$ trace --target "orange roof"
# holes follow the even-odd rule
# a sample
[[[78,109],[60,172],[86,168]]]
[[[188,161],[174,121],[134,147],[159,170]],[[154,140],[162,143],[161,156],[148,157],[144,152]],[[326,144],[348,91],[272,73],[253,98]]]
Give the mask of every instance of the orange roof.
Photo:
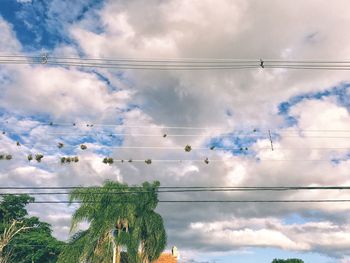
[[[169,253],[164,253],[157,259],[158,260],[154,262],[157,263],[176,263],[178,262],[176,258],[171,255],[173,254]]]

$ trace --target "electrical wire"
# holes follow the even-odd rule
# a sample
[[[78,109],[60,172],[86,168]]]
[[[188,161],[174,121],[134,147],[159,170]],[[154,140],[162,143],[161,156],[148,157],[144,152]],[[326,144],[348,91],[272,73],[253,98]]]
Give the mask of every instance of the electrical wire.
[[[255,129],[254,128],[248,129],[243,129],[235,131],[232,131],[233,127],[210,127],[188,126],[167,126],[137,125],[115,124],[108,123],[110,124],[100,123],[84,123],[74,122],[70,123],[64,122],[46,122],[40,124],[55,127],[59,126],[78,127],[87,127],[91,129],[98,127],[109,127],[132,128],[144,128],[148,130],[151,129],[157,129],[166,130],[170,129],[189,130],[211,130],[209,131],[218,130],[232,130],[228,133],[233,134],[263,134],[267,134],[269,130],[270,130],[272,134],[282,134],[289,133],[294,134],[294,133],[299,135],[305,133],[320,133],[318,132],[327,133],[334,133],[332,132],[339,133],[337,132],[344,133],[350,133],[350,129],[300,129],[290,130],[290,129],[282,131],[275,131],[271,129]],[[102,131],[100,132],[108,133],[108,131]],[[86,126],[90,124],[92,126]]]
[[[133,128],[146,128],[147,130],[152,129],[183,129],[188,130],[186,129],[193,130],[232,130],[234,127],[210,127],[188,126],[167,126],[137,125],[116,124],[108,123],[110,124],[102,123],[84,123],[74,122],[70,123],[66,122],[54,122],[53,121],[51,125],[49,121],[41,125],[60,126],[75,126],[77,127],[82,126],[86,127],[86,125],[94,125],[89,128],[100,127],[110,127]],[[305,132],[350,132],[350,130],[346,129],[296,129],[298,130],[278,131],[278,133],[285,133],[294,132],[296,133]],[[267,133],[269,129],[258,130],[254,131],[254,127],[249,129],[242,130],[249,133]],[[241,133],[241,130],[236,131]],[[269,130],[273,133],[272,129]]]
[[[270,203],[334,203],[349,203],[350,199],[303,199],[301,200],[158,200],[158,203],[176,203],[180,204],[199,203],[207,204],[210,203],[232,203],[230,204],[237,203],[259,203],[263,204]],[[84,203],[79,201],[71,201],[73,202],[62,200],[58,201],[46,200],[42,200],[40,201],[33,201],[28,203],[31,204],[66,204],[70,205],[74,204],[78,205]],[[91,201],[89,202],[84,202],[85,203],[98,203],[96,202]],[[110,204],[117,203],[112,201],[111,200]]]
[[[120,192],[122,191],[92,192],[81,192],[78,194],[91,196],[98,195],[111,195],[109,196],[118,195],[139,194],[148,193],[152,193],[154,192],[159,194],[170,193],[186,193],[209,192],[225,192],[223,193],[232,192],[245,192],[268,191],[278,191],[276,192],[286,191],[319,190],[328,190],[326,191],[335,190],[350,190],[350,188],[346,188],[342,187],[343,188],[317,188],[313,189],[301,188],[296,189],[288,188],[255,188],[247,189],[243,188],[223,189],[193,189],[167,190],[145,191],[126,191]],[[0,196],[15,195],[31,195],[35,196],[40,195],[70,195],[70,192],[0,192]],[[76,188],[79,190],[81,188]]]
[[[98,148],[119,149],[141,149],[164,150],[179,150],[183,151],[185,147],[167,146],[108,146],[103,145]],[[208,150],[213,151],[217,150],[238,151],[246,152],[252,150],[256,151],[261,150],[270,150],[272,147],[254,147],[250,149],[245,149],[245,147],[238,148],[217,146],[211,147],[198,147],[192,146],[191,150]],[[331,150],[350,150],[350,146],[348,147],[278,147],[274,147],[274,151],[283,150],[326,150],[324,151]],[[38,147],[57,148],[59,147],[57,145],[45,144],[36,144],[32,146]],[[80,143],[79,145],[65,145],[59,149],[80,147]],[[27,146],[27,144],[20,144],[23,146]]]
[[[163,135],[161,134],[136,133],[114,133],[102,131],[98,132],[94,131],[90,133],[83,133],[61,132],[48,132],[44,134],[48,135],[69,136],[77,136],[81,137],[86,136],[91,136],[91,133],[98,135],[103,134],[108,134],[108,136],[114,136],[137,137],[163,137]],[[314,138],[319,139],[323,138],[330,139],[343,139],[350,138],[350,136],[331,136],[311,135],[286,135],[282,138]],[[237,135],[229,134],[221,134],[216,136],[222,137],[251,138],[258,138],[267,137],[262,135],[236,134]],[[166,137],[203,137],[214,136],[208,134],[166,134]],[[274,137],[279,134],[273,134]]]
[[[51,57],[46,54],[42,54],[41,56],[26,56],[6,55],[0,56],[0,64],[17,64],[21,63],[28,64],[37,64],[59,66],[73,66],[82,67],[105,68],[128,69],[157,70],[216,70],[253,69],[261,68],[264,69],[286,69],[331,70],[350,70],[350,61],[328,60],[295,60],[257,59],[188,59],[184,58],[174,59],[130,59],[125,58],[121,59],[95,58],[77,58],[61,57],[55,56]]]
[[[303,190],[350,190],[350,186],[345,185],[343,186],[161,186],[157,187],[156,192],[182,192],[211,191],[275,191],[280,191]],[[76,190],[93,189],[97,189],[102,188],[99,186],[0,186],[0,190]],[[135,186],[130,186],[129,189],[139,189],[137,190],[122,190],[118,187],[109,187],[105,190],[120,190],[123,192],[112,192],[115,193],[143,193],[154,192],[152,191],[140,191],[141,187]],[[50,193],[52,192],[45,192],[44,194]]]
[[[145,165],[150,165],[154,163],[189,163],[187,162],[205,163],[206,165],[210,165],[210,163],[219,163],[232,161],[234,157],[223,159],[212,159],[205,157],[202,159],[153,159],[149,158],[141,159],[136,159],[128,158],[122,159],[108,156],[108,158],[112,158],[114,162],[110,164],[106,163],[106,165],[110,165],[132,163],[146,163]],[[339,157],[338,158],[334,157],[327,159],[270,159],[264,159],[253,157],[255,158],[242,158],[238,160],[243,161],[267,162],[277,163],[280,162],[316,162],[339,163],[349,161],[348,159],[344,159]],[[60,163],[60,160],[54,161],[51,157],[49,161],[41,161],[36,163],[39,164],[56,163],[63,166],[66,165],[74,165],[81,161],[76,162],[72,161],[71,163]],[[4,162],[9,162],[14,161],[13,156],[11,160],[0,160]],[[151,163],[149,164],[145,162],[150,159]],[[100,159],[103,160],[103,158]]]

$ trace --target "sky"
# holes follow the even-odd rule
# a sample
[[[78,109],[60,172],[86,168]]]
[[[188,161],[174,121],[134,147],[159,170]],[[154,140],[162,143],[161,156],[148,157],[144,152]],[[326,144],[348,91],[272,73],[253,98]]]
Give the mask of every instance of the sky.
[[[348,139],[350,128],[350,79],[347,71],[268,69],[182,71],[126,70],[49,65],[6,65],[0,64],[0,131],[0,154],[12,154],[13,160],[0,160],[0,181],[2,186],[48,186],[99,185],[109,178],[133,185],[148,181],[159,180],[162,186],[312,186],[349,185],[350,143]],[[46,53],[49,57],[124,58],[144,59],[157,58],[321,60],[346,60],[350,58],[350,29],[349,1],[301,0],[289,1],[267,0],[194,0],[100,1],[88,0],[2,0],[0,7],[0,55],[39,55]],[[168,250],[174,245],[178,246],[182,262],[270,262],[275,258],[302,258],[305,262],[350,263],[350,212],[348,204],[178,204],[161,203],[156,210],[163,216],[168,236]],[[316,191],[260,192],[160,194],[160,199],[227,199],[350,199],[346,191]],[[52,224],[55,236],[63,240],[69,238],[70,219],[75,207],[68,207],[64,204],[30,204],[29,212]],[[105,164],[101,161],[106,155],[118,159],[174,159],[182,162],[154,162],[150,165],[141,162]],[[59,161],[60,156],[74,156],[80,157],[78,164],[61,165]],[[27,154],[44,153],[42,162],[28,162]],[[165,149],[120,148],[134,146],[169,147]],[[273,131],[272,137],[275,150],[271,151],[267,130]],[[163,127],[205,127],[209,129],[171,129]],[[164,138],[163,134],[195,135]],[[189,144],[195,149],[188,153],[181,149]],[[197,150],[213,145],[215,150]],[[130,136],[130,134],[149,134],[153,136]],[[206,157],[217,162],[203,163]],[[81,150],[79,144],[85,144],[89,149]],[[65,143],[63,148],[57,149],[58,142]],[[51,196],[52,201],[63,197]],[[242,152],[241,147],[249,149]]]

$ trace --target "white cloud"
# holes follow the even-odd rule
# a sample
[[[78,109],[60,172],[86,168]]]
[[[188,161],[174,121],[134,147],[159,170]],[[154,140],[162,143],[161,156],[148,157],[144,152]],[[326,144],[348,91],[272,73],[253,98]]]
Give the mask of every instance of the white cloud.
[[[9,110],[22,114],[40,114],[44,113],[49,114],[55,118],[68,121],[76,119],[99,119],[110,118],[114,114],[119,113],[120,109],[126,106],[129,99],[129,95],[127,91],[112,92],[108,90],[107,85],[92,74],[82,72],[74,69],[52,68],[39,66],[35,67],[25,67],[11,70],[11,74],[12,82],[3,87],[2,101],[4,106]],[[28,96],[28,94],[33,94],[33,96]],[[46,105],[49,100],[50,104]]]
[[[32,3],[32,0],[17,0],[18,3]]]
[[[348,25],[349,20],[343,10],[348,2],[342,2],[327,8],[320,8],[319,2],[311,1],[306,4],[300,1],[288,4],[272,1],[265,3],[241,1],[237,2],[223,1],[213,9],[213,1],[197,1],[193,2],[179,1],[160,2],[155,1],[151,3],[137,2],[124,3],[110,2],[100,12],[100,19],[104,29],[103,33],[94,33],[77,25],[72,27],[71,34],[79,43],[88,56],[107,57],[127,57],[144,58],[161,57],[165,58],[178,57],[264,58],[308,59],[329,57],[333,59],[347,57],[350,51],[344,44],[348,41],[347,35],[333,29],[341,21]],[[273,115],[277,103],[293,94],[327,87],[347,78],[346,72],[332,72],[332,74],[322,74],[318,71],[255,71],[203,72],[131,72],[127,75],[133,79],[140,103],[146,104],[144,110],[160,123],[182,124],[227,125],[225,110],[232,110],[236,125],[259,123],[266,126],[281,121]],[[337,14],[337,17],[327,15],[330,11]],[[153,107],[146,107],[151,102]],[[287,58],[285,50],[289,50]]]
[[[206,250],[206,246],[214,246],[220,249],[240,247],[275,247],[288,250],[309,251],[317,251],[321,250],[334,251],[335,254],[344,253],[349,253],[348,249],[350,241],[347,232],[349,231],[348,227],[341,227],[327,221],[319,222],[311,222],[300,224],[295,224],[287,225],[280,221],[273,218],[256,219],[256,218],[231,218],[225,221],[201,222],[195,222],[190,224],[188,229],[184,233],[187,237],[194,240],[198,240]]]
[[[7,55],[11,53],[16,53],[20,51],[21,46],[19,42],[16,38],[14,33],[13,33],[11,25],[9,25],[0,15],[0,33],[2,37],[1,37],[0,41],[1,53],[7,53]]]
[[[348,173],[350,160],[336,164],[325,161],[316,162],[295,160],[325,159],[344,155],[350,146],[347,140],[311,138],[292,133],[295,137],[289,136],[293,130],[350,129],[349,111],[332,98],[317,100],[307,99],[291,107],[290,114],[298,120],[297,127],[278,129],[284,118],[277,114],[277,105],[292,96],[311,91],[320,91],[348,80],[348,72],[267,70],[238,71],[170,72],[96,70],[108,78],[115,91],[93,73],[72,68],[49,67],[41,65],[33,67],[23,66],[0,67],[1,105],[7,110],[9,126],[14,126],[17,132],[31,130],[24,143],[33,144],[35,149],[15,147],[15,141],[2,135],[2,149],[14,152],[14,161],[0,163],[1,181],[9,185],[87,185],[98,184],[109,178],[135,184],[148,180],[160,180],[163,185],[244,186],[299,185],[349,185]],[[78,45],[79,51],[74,46],[60,45],[52,52],[58,55],[75,56],[82,50],[87,56],[100,57],[168,58],[173,57],[318,59],[343,59],[350,56],[349,37],[344,30],[350,26],[347,0],[330,4],[325,1],[294,1],[290,3],[275,1],[175,1],[147,1],[107,2],[100,11],[89,13],[81,21],[65,26]],[[170,241],[183,249],[204,249],[208,251],[233,250],[248,246],[275,247],[292,250],[316,251],[337,256],[349,253],[349,214],[347,204],[276,204],[272,206],[256,204],[232,205],[195,205],[161,204],[159,210],[165,219]],[[278,131],[282,137],[273,141],[276,150],[271,152],[268,137],[250,146],[263,161],[257,162],[253,159],[218,151],[193,151],[189,153],[177,150],[113,149],[113,157],[127,159],[200,159],[221,160],[207,165],[203,162],[157,163],[147,166],[143,163],[116,163],[112,166],[105,166],[101,161],[102,155],[93,151],[105,147],[98,142],[89,144],[89,150],[83,153],[79,152],[80,162],[73,166],[63,166],[58,163],[59,152],[55,149],[47,152],[48,163],[27,165],[24,153],[38,149],[40,143],[56,145],[58,137],[47,136],[52,129],[37,122],[19,118],[17,114],[25,117],[40,114],[61,122],[115,123],[116,119],[121,117],[126,125],[139,124],[149,126],[145,129],[115,129],[116,132],[158,134],[158,137],[124,137],[123,146],[158,146],[183,147],[187,144],[203,147],[212,137],[236,128],[270,128]],[[349,198],[346,192],[314,192],[229,193],[183,194],[163,194],[160,199],[268,199]],[[31,212],[54,224],[55,234],[62,238],[66,237],[71,209],[67,210],[66,206],[37,206],[32,204]],[[0,47],[7,52],[19,52],[21,47],[9,25],[1,19],[0,28],[1,36]],[[153,129],[164,126],[227,127],[222,131],[188,131]],[[292,214],[299,214],[311,223],[286,225],[281,220]],[[202,137],[161,137],[165,133],[181,133],[197,133]],[[139,106],[129,111],[122,112],[130,103]],[[76,132],[87,132],[83,127],[77,127]],[[95,27],[100,26],[104,32],[96,32]],[[310,149],[337,147],[347,149]],[[225,140],[225,145],[229,147],[233,141]]]

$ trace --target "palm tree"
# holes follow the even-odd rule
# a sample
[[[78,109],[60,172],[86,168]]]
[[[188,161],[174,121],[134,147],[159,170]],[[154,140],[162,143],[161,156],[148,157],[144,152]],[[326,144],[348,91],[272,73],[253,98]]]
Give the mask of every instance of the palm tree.
[[[137,231],[132,231],[135,220],[135,213],[136,207],[133,195],[127,193],[129,189],[127,185],[116,182],[106,181],[102,187],[97,187],[77,188],[70,193],[70,202],[76,201],[81,202],[80,207],[74,212],[72,220],[71,231],[76,230],[78,224],[86,221],[90,224],[88,230],[80,233],[75,238],[72,243],[81,247],[78,249],[73,249],[69,246],[63,251],[63,256],[59,258],[59,262],[68,262],[63,259],[75,256],[78,251],[79,255],[79,262],[112,262],[120,263],[120,254],[123,245],[128,249],[128,255],[132,262],[137,262],[137,251],[138,245],[135,240],[138,235]]]
[[[70,193],[70,202],[79,201],[81,205],[75,212],[72,219],[71,232],[77,228],[78,223],[87,221],[90,224],[88,230],[79,232],[74,235],[66,248],[61,254],[58,262],[65,262],[69,261],[80,262],[85,262],[120,263],[122,247],[127,247],[127,257],[129,262],[139,262],[146,263],[151,262],[158,258],[160,254],[164,249],[166,244],[166,235],[163,222],[162,217],[154,211],[158,203],[157,191],[160,184],[157,181],[152,184],[146,182],[140,187],[128,187],[128,185],[110,181],[106,181],[102,187],[77,188]],[[140,254],[138,251],[140,247]]]
[[[152,262],[158,258],[164,249],[166,245],[167,239],[162,217],[157,213],[153,211],[157,207],[158,201],[157,191],[160,185],[159,181],[152,184],[145,182],[140,189],[139,194],[138,203],[136,213],[136,225],[138,229],[141,246],[141,257],[142,263]]]

